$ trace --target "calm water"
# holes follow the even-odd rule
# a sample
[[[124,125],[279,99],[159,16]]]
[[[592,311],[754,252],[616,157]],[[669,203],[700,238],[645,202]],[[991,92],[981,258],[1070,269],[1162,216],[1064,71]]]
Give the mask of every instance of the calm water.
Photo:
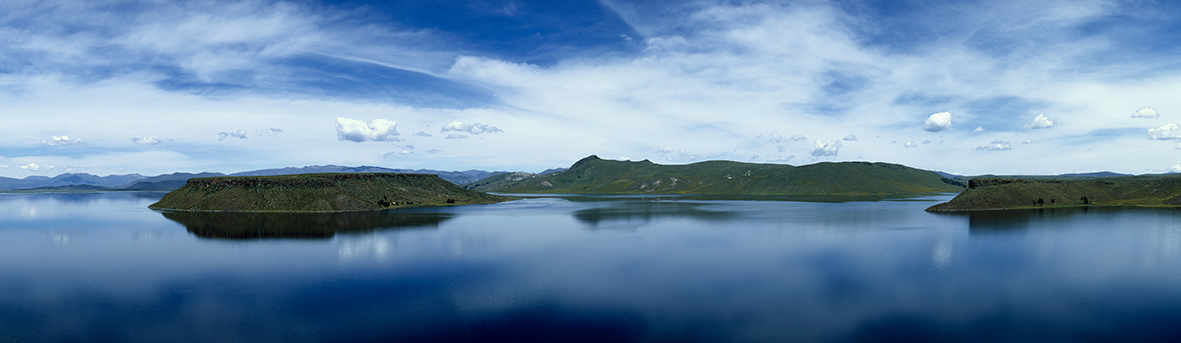
[[[938,215],[921,210],[950,196],[843,201],[839,198],[541,197],[500,204],[362,214],[285,216],[160,213],[146,209],[161,193],[111,193],[103,194],[0,194],[0,342],[15,341],[467,341],[710,342],[1181,341],[1181,211],[1168,209],[1070,210]]]

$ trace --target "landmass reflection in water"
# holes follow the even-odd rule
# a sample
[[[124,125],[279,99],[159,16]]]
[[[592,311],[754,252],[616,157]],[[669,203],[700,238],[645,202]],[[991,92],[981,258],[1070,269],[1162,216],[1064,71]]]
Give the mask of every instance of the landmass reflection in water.
[[[584,209],[573,212],[573,217],[583,223],[597,228],[604,227],[613,227],[621,225],[634,229],[654,218],[661,217],[684,217],[704,221],[723,221],[734,216],[732,212],[706,210],[699,208],[707,204],[688,202],[647,201],[611,201],[609,206]],[[634,227],[626,224],[636,224]]]
[[[236,212],[162,212],[164,217],[184,225],[188,231],[201,238],[230,239],[259,239],[276,238],[321,239],[331,238],[337,233],[358,233],[390,229],[437,228],[441,222],[449,219],[454,215],[445,213],[402,213],[395,211],[380,212],[316,213],[258,213]]]

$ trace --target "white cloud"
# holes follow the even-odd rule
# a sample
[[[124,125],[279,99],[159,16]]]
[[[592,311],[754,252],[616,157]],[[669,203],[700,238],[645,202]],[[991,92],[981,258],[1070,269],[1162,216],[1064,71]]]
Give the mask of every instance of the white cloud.
[[[420,131],[414,134],[415,136],[424,137],[432,137],[432,135],[424,132],[422,131]]]
[[[338,140],[345,141],[359,142],[370,141],[399,141],[396,137],[400,134],[395,130],[397,125],[395,121],[380,118],[372,120],[368,125],[360,120],[341,117],[337,117],[336,127]]]
[[[1175,164],[1174,166],[1170,168],[1170,171],[1174,173],[1181,173],[1181,164]]]
[[[440,149],[430,149],[432,150],[428,150],[427,153],[434,154],[442,153]]]
[[[1021,144],[1031,144],[1034,142],[1030,139],[1029,139],[1022,141]]]
[[[1149,139],[1160,140],[1166,140],[1181,139],[1181,127],[1173,123],[1169,123],[1155,129],[1150,129],[1146,132]]]
[[[922,141],[921,144],[930,144],[931,142],[932,141],[926,139]]]
[[[478,135],[484,133],[504,132],[501,129],[494,127],[478,123],[468,124],[464,124],[458,121],[452,121],[441,128],[441,134],[450,131],[465,132]]]
[[[469,137],[467,135],[453,134],[450,134],[444,138],[447,139],[465,139]]]
[[[974,149],[975,150],[999,151],[1010,150],[1012,149],[1011,144],[1008,142],[1000,140],[993,140],[989,145],[979,146]]]
[[[1045,129],[1052,128],[1055,124],[1047,118],[1044,114],[1040,114],[1036,116],[1031,124],[1024,126],[1024,128],[1031,129]]]
[[[42,168],[42,166],[35,163],[30,163],[28,164],[19,166],[19,169],[33,171],[40,171]]]
[[[412,145],[403,145],[403,148],[406,149],[412,150],[416,148]]]
[[[913,141],[911,141],[906,143],[903,145],[907,148],[917,147],[917,144]]]
[[[827,141],[817,140],[814,148],[810,152],[811,155],[816,157],[825,156],[836,156],[840,147],[841,147],[841,142],[837,140],[831,140]]]
[[[792,142],[806,141],[807,139],[806,137],[800,134],[796,134],[789,138],[788,140]]]
[[[148,137],[138,138],[131,138],[130,140],[136,144],[147,145],[157,145],[162,143],[163,141],[157,137],[153,136]]]
[[[939,112],[933,114],[924,122],[923,129],[930,132],[938,132],[952,129],[951,117],[951,113],[947,112]]]
[[[777,133],[776,132],[772,132],[771,135],[771,141],[774,143],[780,143],[784,141],[783,137]]]
[[[42,140],[44,145],[55,146],[76,145],[80,144],[84,144],[83,140],[79,139],[70,139],[68,136],[64,135],[62,136],[54,136],[50,139]]]
[[[1132,113],[1131,118],[1154,118],[1154,119],[1159,117],[1159,113],[1155,109],[1151,107],[1144,107]]]
[[[235,137],[241,139],[248,139],[248,133],[244,130],[240,129],[234,132],[218,132],[219,141],[226,139],[224,138]]]
[[[982,127],[977,127],[977,128],[972,131],[975,132],[982,132],[986,130]]]
[[[849,135],[845,137],[841,140],[848,141],[856,141],[857,139],[858,138],[854,135]]]

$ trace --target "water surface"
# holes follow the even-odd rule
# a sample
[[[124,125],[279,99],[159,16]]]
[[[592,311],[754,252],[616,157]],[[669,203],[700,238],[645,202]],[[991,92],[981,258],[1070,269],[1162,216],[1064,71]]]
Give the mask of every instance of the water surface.
[[[538,197],[494,205],[424,208],[378,213],[278,215],[161,213],[145,208],[163,193],[79,193],[71,194],[0,194],[0,341],[523,341],[710,342],[1181,341],[1181,253],[1181,211],[1170,209],[1079,209],[934,215],[921,210],[951,196],[887,198],[712,197],[700,196],[566,196]]]

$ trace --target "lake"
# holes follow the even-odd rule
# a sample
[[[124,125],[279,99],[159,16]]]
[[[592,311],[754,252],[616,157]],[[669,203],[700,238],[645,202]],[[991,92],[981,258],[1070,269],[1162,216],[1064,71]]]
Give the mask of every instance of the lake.
[[[863,198],[813,197],[601,196],[545,196],[492,205],[410,209],[378,213],[285,215],[160,213],[146,208],[164,193],[76,193],[68,194],[0,194],[0,341],[185,341],[616,342],[1070,342],[1181,341],[1181,209],[1101,208],[943,214],[924,213],[923,208],[950,199],[952,195]]]

